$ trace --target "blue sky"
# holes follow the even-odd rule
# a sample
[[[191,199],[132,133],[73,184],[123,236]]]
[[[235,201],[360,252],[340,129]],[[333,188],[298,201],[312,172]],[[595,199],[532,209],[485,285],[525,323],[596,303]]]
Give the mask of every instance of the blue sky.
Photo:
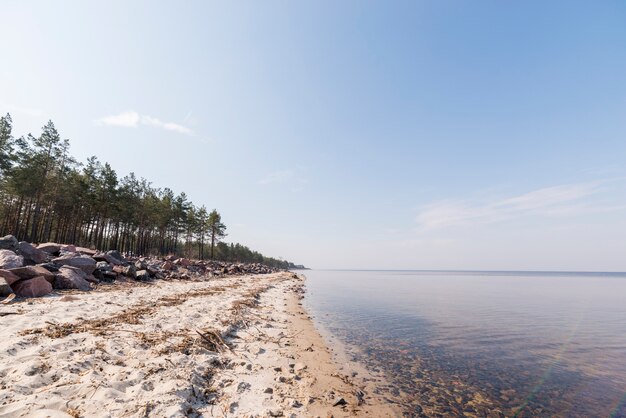
[[[619,1],[503,1],[184,2],[124,1],[90,2],[4,1],[1,6],[0,113],[11,112],[17,133],[38,132],[47,119],[52,119],[82,161],[92,154],[112,164],[121,177],[132,171],[159,186],[187,192],[194,202],[221,211],[231,239],[266,253],[320,268],[348,268],[626,270],[626,3]]]

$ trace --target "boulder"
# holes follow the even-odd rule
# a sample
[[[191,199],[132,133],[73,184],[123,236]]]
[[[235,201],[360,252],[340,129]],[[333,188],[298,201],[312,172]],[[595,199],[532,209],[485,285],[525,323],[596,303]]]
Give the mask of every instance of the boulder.
[[[11,286],[17,296],[22,297],[39,297],[44,296],[52,292],[52,286],[43,276],[39,276],[34,278],[26,280],[21,280],[15,283]]]
[[[136,269],[134,265],[130,265],[122,268],[122,274],[127,277],[135,278],[136,276]]]
[[[29,261],[35,264],[43,263],[47,260],[48,254],[42,250],[38,249],[29,243],[24,241],[18,243],[17,253],[23,256],[26,261]]]
[[[54,243],[45,243],[37,245],[37,249],[38,249],[45,252],[49,254],[57,254],[59,253],[61,249],[61,245]]]
[[[76,252],[76,246],[72,245],[61,245],[61,246],[60,250],[65,252],[74,253]]]
[[[80,268],[86,273],[89,274],[93,273],[96,267],[96,261],[92,258],[86,255],[82,255],[75,253],[69,253],[54,259],[52,262],[60,266],[64,266],[67,265]]]
[[[18,243],[18,241],[15,237],[11,235],[6,235],[8,236],[1,237],[0,240],[0,250],[10,250],[15,251],[17,247]]]
[[[111,250],[106,253],[106,254],[113,257],[114,258],[123,263],[125,260],[123,256],[116,250]]]
[[[135,276],[136,280],[141,281],[146,281],[150,279],[150,276],[147,270],[140,270],[138,271],[137,271]]]
[[[113,271],[113,269],[111,265],[105,261],[100,261],[96,263],[96,270],[103,271]]]
[[[87,280],[87,274],[79,268],[68,266],[62,266],[59,270],[55,277],[54,286],[57,289],[78,289],[84,291],[91,290],[91,286]]]
[[[55,275],[51,272],[42,266],[38,265],[39,266],[25,266],[8,270],[15,275],[21,280],[31,279],[38,276],[42,276],[47,280],[52,283],[54,280]]]
[[[107,253],[98,253],[91,258],[93,258],[97,261],[102,262],[106,262],[113,265],[119,265],[123,262],[119,260],[111,255]]]
[[[158,264],[148,264],[146,268],[146,269],[151,276],[154,276],[160,272],[160,270]]]
[[[53,263],[44,263],[39,265],[40,266],[53,273],[55,273],[59,271],[59,266]]]
[[[161,268],[162,270],[167,271],[171,271],[173,268],[174,267],[171,261],[166,261],[162,264]]]
[[[4,277],[0,277],[0,297],[5,297],[13,293],[13,291],[11,287]]]
[[[14,253],[13,251],[2,249],[0,252],[0,269],[8,269],[15,268],[23,266],[24,262],[24,258],[21,256]]]
[[[135,267],[138,271],[141,270],[146,270],[147,268],[147,264],[145,260],[143,259],[139,259],[141,260],[138,260],[134,263]]]
[[[82,247],[76,247],[75,251],[81,254],[92,256],[96,255],[98,251],[93,249]]]
[[[184,258],[179,258],[174,261],[174,264],[179,265],[185,267],[189,266],[190,262],[188,259]]]
[[[0,269],[0,278],[2,278],[6,280],[8,284],[8,285],[12,285],[15,282],[19,281],[21,277],[19,277],[10,271]]]
[[[109,283],[115,281],[117,278],[117,273],[116,273],[112,271],[104,271],[99,273],[100,277],[96,277],[99,279],[104,282],[108,282]]]

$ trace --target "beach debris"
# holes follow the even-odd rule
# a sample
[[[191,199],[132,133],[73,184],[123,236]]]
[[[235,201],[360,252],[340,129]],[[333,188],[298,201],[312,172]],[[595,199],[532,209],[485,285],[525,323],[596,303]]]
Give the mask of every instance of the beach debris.
[[[196,333],[201,336],[205,343],[205,344],[210,351],[221,352],[226,350],[230,350],[230,348],[224,341],[218,331],[209,329],[202,332],[196,329]]]
[[[11,287],[5,278],[1,277],[0,278],[0,296],[4,297],[13,294],[13,291]]]
[[[365,395],[363,391],[359,390],[356,390],[355,392],[355,396],[357,400],[357,405],[360,406],[364,404],[365,404],[365,398],[364,400]]]
[[[3,300],[0,303],[5,304],[7,304],[11,302],[16,297],[15,293],[11,293]]]
[[[342,397],[340,397],[333,403],[333,407],[340,406],[345,406],[349,403]]]
[[[267,411],[267,415],[270,417],[282,417],[283,415],[283,411],[282,409],[274,408],[275,409],[270,409]]]

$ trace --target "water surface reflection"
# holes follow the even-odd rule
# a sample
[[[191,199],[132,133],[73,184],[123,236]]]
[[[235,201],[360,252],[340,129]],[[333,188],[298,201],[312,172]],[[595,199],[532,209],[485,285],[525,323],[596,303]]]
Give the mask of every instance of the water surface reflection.
[[[341,271],[309,271],[307,303],[317,321],[343,341],[361,361],[385,371],[392,385],[392,392],[404,396],[409,416],[560,416],[565,417],[626,416],[626,275],[611,274],[491,272]]]

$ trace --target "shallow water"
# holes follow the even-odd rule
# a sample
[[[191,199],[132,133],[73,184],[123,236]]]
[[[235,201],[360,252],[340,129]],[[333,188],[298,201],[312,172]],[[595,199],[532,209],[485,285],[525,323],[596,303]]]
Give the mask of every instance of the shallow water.
[[[316,321],[342,341],[356,359],[385,372],[391,384],[390,392],[402,397],[407,416],[494,416],[626,417],[626,274],[576,273],[372,271],[314,271],[306,271],[308,292],[306,302]]]

